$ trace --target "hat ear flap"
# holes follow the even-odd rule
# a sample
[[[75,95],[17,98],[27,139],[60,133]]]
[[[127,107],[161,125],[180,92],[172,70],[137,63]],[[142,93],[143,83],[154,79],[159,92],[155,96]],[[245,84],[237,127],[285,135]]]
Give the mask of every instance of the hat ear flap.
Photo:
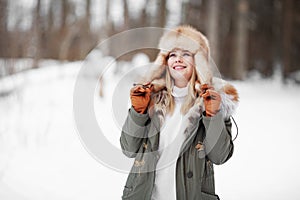
[[[163,78],[161,77],[165,74],[166,68],[166,61],[167,55],[164,54],[160,52],[157,57],[152,66],[149,73],[148,72],[146,76],[143,80],[143,82],[152,82],[153,80]]]
[[[208,56],[208,58],[198,51],[195,55],[194,58],[195,62],[195,66],[197,73],[198,77],[200,80],[201,84],[211,84],[212,80],[212,73],[210,69],[209,58]]]

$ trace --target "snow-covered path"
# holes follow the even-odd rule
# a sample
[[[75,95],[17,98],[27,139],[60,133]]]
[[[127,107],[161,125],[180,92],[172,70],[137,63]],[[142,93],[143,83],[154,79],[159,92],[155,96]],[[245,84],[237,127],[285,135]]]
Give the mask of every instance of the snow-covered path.
[[[120,199],[123,188],[127,175],[103,166],[92,157],[83,146],[77,133],[73,115],[73,94],[76,77],[82,63],[69,63],[61,65],[55,65],[32,71],[27,72],[17,79],[21,79],[22,84],[17,92],[8,97],[0,98],[0,200],[38,200],[43,199],[56,200],[69,200]],[[231,160],[221,166],[216,166],[216,191],[223,200],[257,199],[296,199],[300,194],[299,188],[300,184],[300,160],[298,154],[300,150],[298,143],[299,139],[299,117],[300,87],[292,84],[282,85],[279,80],[262,80],[257,77],[243,82],[232,82],[239,89],[241,102],[235,116],[239,129],[239,135],[235,143],[235,152]],[[118,135],[112,135],[107,139],[117,146],[119,142]],[[108,102],[96,99],[97,107],[105,107],[102,102]],[[116,80],[106,80],[106,87],[110,87]],[[108,125],[114,126],[114,119],[107,119]]]

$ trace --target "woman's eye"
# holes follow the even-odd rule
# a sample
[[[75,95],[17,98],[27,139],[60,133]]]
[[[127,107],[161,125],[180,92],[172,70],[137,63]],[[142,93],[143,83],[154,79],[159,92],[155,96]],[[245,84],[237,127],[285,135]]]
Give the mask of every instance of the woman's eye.
[[[183,56],[191,56],[191,54],[189,53],[184,53]]]
[[[175,53],[171,53],[170,52],[169,57],[175,57],[177,55]]]

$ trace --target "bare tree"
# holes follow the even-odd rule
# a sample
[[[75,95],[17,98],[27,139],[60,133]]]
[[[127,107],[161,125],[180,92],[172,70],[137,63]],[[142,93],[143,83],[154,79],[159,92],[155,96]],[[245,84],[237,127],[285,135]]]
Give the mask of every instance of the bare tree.
[[[0,56],[2,57],[7,56],[7,50],[8,40],[7,35],[8,37],[7,30],[7,7],[8,5],[7,0],[0,0]]]
[[[110,15],[110,8],[111,10],[110,0],[106,0],[105,20],[106,21],[105,30],[106,34],[104,35],[108,36],[112,34],[114,29],[113,27],[113,23],[111,18]]]
[[[76,35],[78,34],[80,27],[77,26],[81,23],[75,24],[71,26],[68,26],[68,17],[72,16],[71,11],[72,13],[73,8],[72,3],[68,0],[63,0],[65,1],[61,1],[62,13],[61,11],[62,19],[61,17],[60,35],[59,40],[61,41],[60,45],[58,58],[61,60],[67,60],[69,55],[69,51],[73,40]]]
[[[200,0],[202,1],[196,0],[186,0],[187,3],[188,1],[188,5],[185,5],[185,12],[184,10],[185,15],[184,20],[185,18],[185,23],[189,24],[193,26],[206,34],[206,28],[208,28],[204,25],[207,23],[207,12],[205,4],[206,4],[208,0]]]
[[[238,0],[237,5],[237,17],[235,27],[235,35],[233,60],[232,69],[232,78],[241,80],[245,78],[246,75],[247,65],[248,36],[248,32],[247,17],[248,13],[249,5],[247,0]]]
[[[166,23],[167,10],[166,7],[166,0],[157,0],[157,4],[158,12],[157,10],[158,15],[156,24],[158,27],[165,27]]]
[[[124,22],[123,29],[127,30],[128,29],[130,28],[130,20],[129,11],[128,4],[127,0],[123,0],[123,10],[124,10],[123,14]]]
[[[282,30],[281,25],[282,21],[281,16],[282,16],[281,11],[281,0],[275,0],[273,3],[273,9],[272,30],[273,34],[271,47],[272,49],[271,55],[272,53],[272,65],[277,67],[278,66],[282,65],[281,56],[282,52],[281,43],[281,38]],[[272,72],[275,68],[276,71],[276,67],[272,67]]]
[[[90,0],[86,0],[85,15],[83,20],[84,22],[81,27],[80,32],[80,45],[79,49],[80,53],[79,56],[81,59],[85,57],[90,49],[91,45],[94,42],[91,42],[92,38],[91,29],[91,15],[92,1]]]
[[[207,35],[210,42],[211,50],[211,55],[214,61],[218,66],[219,63],[219,53],[218,55],[219,49],[219,34],[218,36],[219,30],[219,6],[219,0],[210,0],[208,3],[208,16],[207,31]]]
[[[34,19],[32,22],[32,30],[33,34],[32,41],[33,57],[33,68],[37,68],[38,67],[38,63],[41,57],[41,44],[40,46],[41,38],[41,34],[42,36],[41,29],[41,14],[40,16],[41,8],[41,0],[37,0],[36,9],[35,7],[34,14]]]
[[[285,80],[287,78],[290,71],[291,65],[292,64],[291,59],[291,55],[290,57],[292,45],[291,41],[293,29],[292,23],[293,19],[293,0],[285,0],[283,3],[283,75]]]
[[[91,18],[91,12],[92,4],[91,0],[86,0],[86,10],[85,8],[86,12],[85,10],[86,16],[85,16],[87,23],[86,25],[89,27],[87,27],[89,31],[90,30]]]
[[[149,0],[146,0],[145,6],[143,8],[141,12],[141,16],[139,17],[140,21],[139,19],[139,25],[142,26],[146,24],[149,25],[149,21],[147,12],[147,8],[148,6]]]

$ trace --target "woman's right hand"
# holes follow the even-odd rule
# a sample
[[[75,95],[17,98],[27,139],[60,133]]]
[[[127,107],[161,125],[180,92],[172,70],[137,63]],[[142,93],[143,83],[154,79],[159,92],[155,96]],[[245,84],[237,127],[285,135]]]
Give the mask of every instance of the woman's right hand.
[[[141,114],[145,114],[148,108],[151,98],[151,92],[153,88],[153,86],[149,83],[144,85],[140,84],[135,85],[130,91],[130,95],[131,103],[136,112],[140,113]]]

